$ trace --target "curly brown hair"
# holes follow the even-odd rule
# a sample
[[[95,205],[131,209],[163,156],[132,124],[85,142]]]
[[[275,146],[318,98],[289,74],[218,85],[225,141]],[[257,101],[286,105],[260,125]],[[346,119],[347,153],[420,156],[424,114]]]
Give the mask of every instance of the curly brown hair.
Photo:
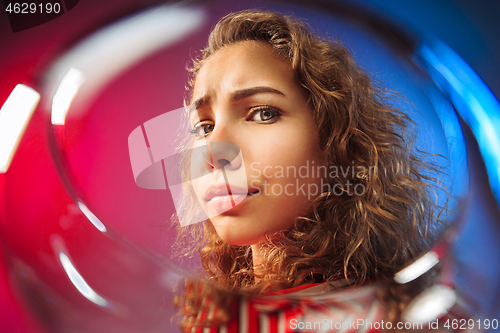
[[[265,252],[262,272],[254,273],[250,247],[229,245],[220,239],[210,221],[185,228],[180,234],[183,251],[190,245],[191,252],[199,252],[205,273],[216,285],[233,291],[246,287],[254,292],[260,292],[298,286],[307,283],[348,279],[352,285],[360,285],[368,279],[389,277],[406,264],[416,258],[433,243],[436,237],[433,226],[438,223],[441,210],[438,206],[435,191],[437,166],[430,162],[429,155],[418,151],[413,147],[412,120],[393,106],[387,92],[374,83],[368,74],[357,65],[349,51],[340,42],[313,34],[305,24],[293,18],[275,12],[260,10],[246,10],[227,15],[219,21],[210,34],[207,45],[191,68],[192,76],[189,89],[193,88],[197,73],[211,55],[232,44],[244,41],[258,41],[270,44],[278,56],[288,60],[295,72],[299,84],[306,90],[320,138],[320,146],[330,166],[361,166],[366,172],[346,175],[341,173],[327,179],[332,187],[339,183],[362,184],[365,189],[361,195],[347,192],[340,196],[327,192],[322,193],[312,202],[309,215],[298,217],[292,229],[281,232],[281,237],[269,239]]]

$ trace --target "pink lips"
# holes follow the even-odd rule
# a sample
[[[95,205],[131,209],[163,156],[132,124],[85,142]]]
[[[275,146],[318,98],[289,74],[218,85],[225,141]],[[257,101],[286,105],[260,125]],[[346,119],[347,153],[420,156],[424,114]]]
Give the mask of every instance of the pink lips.
[[[232,195],[228,195],[216,196],[212,198],[209,202],[209,203],[216,211],[220,212],[224,212],[229,210],[233,208],[242,201],[246,196],[246,194],[234,194]]]
[[[219,212],[223,212],[231,209],[243,201],[243,200],[248,194],[248,190],[240,188],[233,186],[229,187],[228,185],[224,184],[209,186],[205,192],[204,198],[215,210]]]

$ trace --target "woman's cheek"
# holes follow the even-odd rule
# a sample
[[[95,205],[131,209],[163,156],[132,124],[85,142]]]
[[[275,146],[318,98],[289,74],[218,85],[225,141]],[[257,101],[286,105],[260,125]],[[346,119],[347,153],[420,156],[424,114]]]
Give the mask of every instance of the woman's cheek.
[[[252,193],[256,192],[255,193],[254,195],[260,195],[262,191],[260,187],[259,186],[259,180],[257,179],[252,179],[250,182],[250,187],[249,192]]]

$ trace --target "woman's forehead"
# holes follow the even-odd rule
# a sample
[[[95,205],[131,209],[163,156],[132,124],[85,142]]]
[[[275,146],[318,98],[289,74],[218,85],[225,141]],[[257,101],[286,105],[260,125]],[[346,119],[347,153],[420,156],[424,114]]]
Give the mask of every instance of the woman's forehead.
[[[198,72],[194,81],[192,102],[204,96],[213,95],[225,91],[234,91],[256,86],[270,86],[279,90],[293,90],[297,88],[298,84],[295,79],[294,72],[290,62],[277,56],[275,51],[272,46],[264,42],[254,41],[248,41],[244,42],[240,42],[226,46],[213,54],[205,61]]]

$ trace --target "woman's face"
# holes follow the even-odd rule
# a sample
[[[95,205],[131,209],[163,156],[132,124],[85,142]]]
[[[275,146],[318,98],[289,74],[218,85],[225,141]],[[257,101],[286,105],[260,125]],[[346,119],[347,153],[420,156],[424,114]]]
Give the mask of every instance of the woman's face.
[[[192,106],[196,110],[190,113],[191,128],[195,137],[195,147],[191,161],[191,170],[202,169],[207,175],[191,181],[197,197],[222,240],[232,245],[248,245],[259,244],[265,236],[290,228],[298,216],[307,213],[310,203],[321,191],[321,181],[316,168],[322,164],[318,133],[304,89],[299,85],[290,63],[276,56],[271,46],[263,42],[239,42],[220,50],[208,58],[197,74],[193,90]]]

